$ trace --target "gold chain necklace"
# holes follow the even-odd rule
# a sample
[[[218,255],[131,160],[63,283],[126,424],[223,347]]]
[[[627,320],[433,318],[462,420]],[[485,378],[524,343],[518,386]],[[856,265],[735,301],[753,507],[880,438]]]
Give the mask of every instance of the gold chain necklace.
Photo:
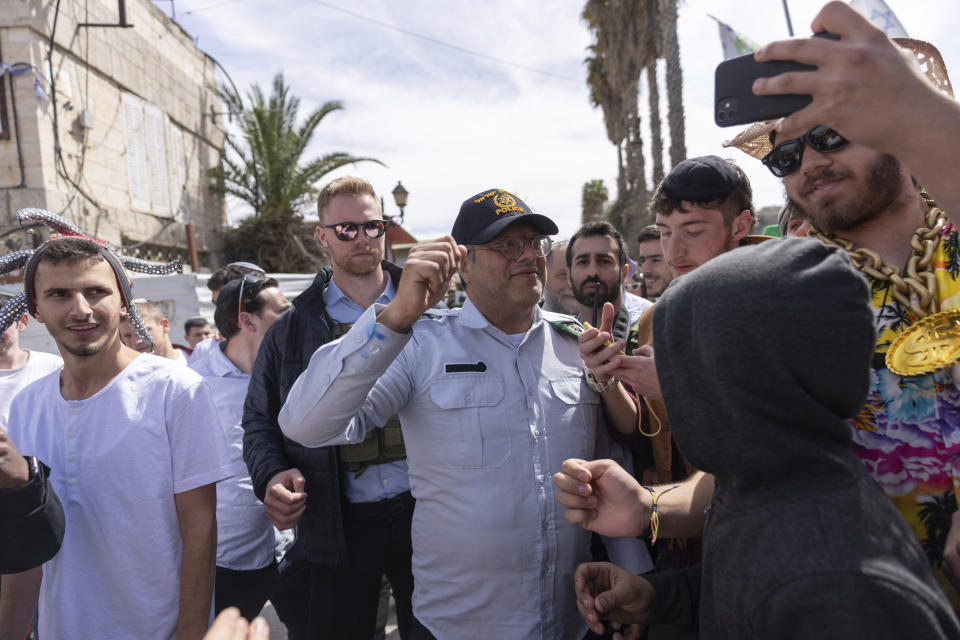
[[[910,241],[913,251],[902,275],[875,252],[864,248],[854,249],[849,241],[818,230],[811,226],[810,235],[826,243],[842,247],[858,269],[875,279],[891,283],[891,290],[895,299],[917,317],[917,321],[898,336],[888,348],[885,358],[887,369],[902,377],[926,375],[953,366],[960,358],[960,311],[940,312],[935,276],[930,265],[941,232],[946,222],[945,216],[932,199],[924,198],[929,208],[925,215],[924,225],[915,231]]]
[[[850,241],[819,230],[811,224],[809,234],[825,243],[838,246],[845,250],[856,268],[872,278],[885,282],[890,282],[892,294],[896,300],[919,319],[939,312],[936,279],[930,265],[941,232],[946,220],[945,215],[933,200],[926,199],[929,208],[925,215],[925,224],[916,230],[909,241],[913,250],[903,274],[896,268],[883,260],[876,252],[865,248],[854,249]]]

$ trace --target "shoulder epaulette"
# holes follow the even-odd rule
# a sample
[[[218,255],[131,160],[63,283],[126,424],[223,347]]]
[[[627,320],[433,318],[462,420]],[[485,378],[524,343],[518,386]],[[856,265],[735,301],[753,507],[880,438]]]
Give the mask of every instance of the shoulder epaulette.
[[[544,319],[559,332],[579,340],[579,335],[585,331],[586,329],[581,322],[572,316],[568,316],[563,314],[544,312]]]
[[[455,310],[451,309],[443,309],[432,308],[425,310],[420,319],[440,320],[453,314],[454,316]]]

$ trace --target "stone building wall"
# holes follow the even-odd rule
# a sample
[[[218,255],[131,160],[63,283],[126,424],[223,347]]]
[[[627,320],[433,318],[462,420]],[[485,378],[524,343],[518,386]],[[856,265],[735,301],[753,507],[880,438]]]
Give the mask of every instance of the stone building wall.
[[[14,224],[14,212],[24,206],[38,206],[62,214],[87,232],[126,249],[127,253],[153,258],[182,257],[186,266],[186,222],[194,225],[201,266],[216,267],[227,215],[222,197],[211,195],[206,171],[217,164],[224,144],[223,119],[211,113],[224,110],[214,92],[217,81],[213,60],[197,48],[187,33],[148,0],[125,0],[126,22],[133,27],[79,26],[83,23],[118,24],[118,0],[0,0],[0,63],[33,65],[25,74],[0,76],[4,90],[4,131],[0,138],[0,243],[26,242],[22,233],[2,234]],[[47,57],[58,4],[52,61],[56,101],[52,100]],[[47,96],[38,95],[38,86]]]

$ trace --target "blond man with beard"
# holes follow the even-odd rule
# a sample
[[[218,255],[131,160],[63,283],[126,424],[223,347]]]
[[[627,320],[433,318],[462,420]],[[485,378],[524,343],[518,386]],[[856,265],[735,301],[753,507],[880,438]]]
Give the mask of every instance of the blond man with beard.
[[[318,239],[330,251],[331,265],[321,270],[310,287],[294,300],[292,308],[281,316],[266,334],[252,373],[243,415],[243,455],[253,481],[254,492],[265,504],[268,517],[280,531],[297,526],[298,544],[309,565],[309,637],[373,638],[382,577],[386,574],[394,593],[401,636],[405,638],[412,616],[410,601],[412,590],[410,528],[413,506],[398,418],[390,418],[362,444],[309,449],[283,437],[276,419],[292,385],[318,347],[344,334],[371,304],[388,304],[395,295],[401,269],[383,260],[386,224],[372,185],[358,178],[343,176],[324,186],[318,197]]]

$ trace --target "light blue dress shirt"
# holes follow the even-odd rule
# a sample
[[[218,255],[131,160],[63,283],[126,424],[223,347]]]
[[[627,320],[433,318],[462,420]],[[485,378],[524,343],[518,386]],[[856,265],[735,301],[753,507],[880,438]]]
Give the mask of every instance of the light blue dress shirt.
[[[389,498],[410,490],[406,460],[368,466],[359,477],[354,473],[345,473],[345,494],[348,501],[353,503],[374,502]],[[339,323],[355,323],[365,310],[348,297],[337,285],[333,278],[323,293],[323,298],[327,313],[332,320]],[[388,278],[384,291],[375,302],[384,305],[390,302],[396,295],[396,290],[392,280]]]
[[[216,513],[217,525],[217,542],[216,565],[235,570],[254,570],[268,566],[274,559],[274,528],[267,516],[264,504],[254,495],[251,477],[242,456],[242,413],[250,376],[240,371],[223,353],[221,341],[204,356],[189,366],[203,377],[211,391],[230,454],[233,477],[218,484]]]
[[[604,432],[598,395],[584,383],[577,338],[561,333],[546,320],[563,317],[536,308],[533,324],[517,348],[468,301],[461,310],[429,311],[408,334],[398,334],[375,322],[380,304],[368,309],[345,337],[319,348],[291,390],[278,419],[284,434],[308,447],[361,441],[368,429],[381,424],[393,413],[400,414],[407,450],[412,491],[417,500],[412,527],[415,616],[435,635],[443,640],[462,638],[580,640],[587,630],[575,604],[573,575],[578,563],[590,560],[589,532],[564,520],[551,477],[568,457],[593,459],[598,435]]]

